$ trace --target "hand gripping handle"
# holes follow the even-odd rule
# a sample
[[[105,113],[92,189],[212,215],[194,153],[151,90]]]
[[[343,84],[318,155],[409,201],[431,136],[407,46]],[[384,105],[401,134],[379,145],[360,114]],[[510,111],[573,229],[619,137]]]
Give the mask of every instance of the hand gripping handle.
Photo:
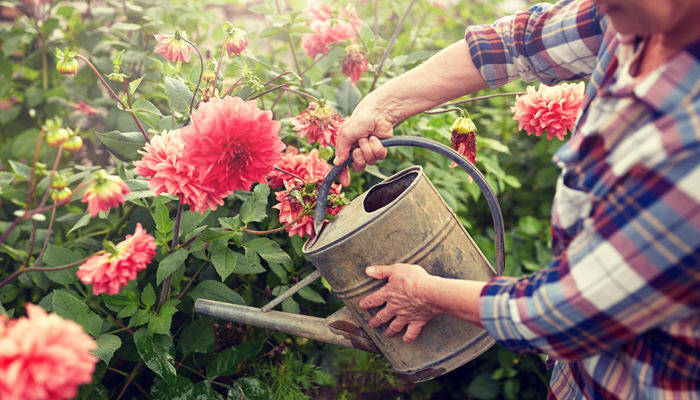
[[[487,200],[493,220],[495,233],[495,261],[497,274],[502,276],[505,266],[504,233],[503,219],[500,206],[492,189],[479,170],[460,154],[451,148],[438,142],[425,138],[413,136],[398,136],[381,140],[382,145],[386,147],[401,146],[411,146],[424,148],[440,154],[448,158],[465,170],[476,183]],[[317,236],[322,228],[326,212],[327,198],[332,184],[343,169],[347,167],[352,161],[352,154],[342,165],[333,167],[323,181],[319,190],[314,215],[314,231]]]

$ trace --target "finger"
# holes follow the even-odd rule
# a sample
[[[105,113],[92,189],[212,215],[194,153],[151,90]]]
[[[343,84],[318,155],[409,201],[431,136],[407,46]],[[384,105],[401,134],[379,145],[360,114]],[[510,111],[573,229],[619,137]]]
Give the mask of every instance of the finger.
[[[371,165],[376,163],[376,158],[367,138],[362,138],[358,140],[358,144],[366,163]]]
[[[343,170],[339,175],[339,180],[342,186],[348,186],[350,183],[350,179],[349,170],[346,166]]]
[[[406,332],[403,336],[403,341],[406,343],[410,343],[414,341],[415,340],[425,324],[426,323],[412,323],[407,326]]]
[[[374,155],[376,160],[382,160],[386,158],[387,152],[386,148],[382,145],[379,139],[375,136],[371,136],[369,139],[369,144],[372,151]]]
[[[376,117],[374,121],[374,129],[372,134],[380,138],[387,138],[393,136],[393,125],[383,117]]]
[[[396,269],[396,265],[374,265],[376,266],[371,266],[366,269],[366,274],[371,277],[377,279],[388,279],[394,273]]]
[[[384,331],[385,336],[390,337],[392,337],[401,331],[405,326],[407,322],[403,317],[397,316],[391,323]]]
[[[372,317],[368,322],[372,328],[376,328],[390,321],[396,315],[394,311],[387,306],[383,308]]]
[[[386,291],[382,288],[370,294],[361,299],[358,305],[361,309],[366,310],[371,308],[380,306],[386,302]]]
[[[334,161],[334,165],[341,165],[349,156],[353,146],[360,137],[367,137],[366,127],[367,123],[358,123],[350,124],[346,121],[341,127],[335,150],[336,155]],[[361,126],[366,129],[360,129]]]
[[[363,157],[361,150],[359,148],[355,148],[352,153],[353,157],[353,167],[355,171],[360,172],[364,170],[366,165],[366,163]]]

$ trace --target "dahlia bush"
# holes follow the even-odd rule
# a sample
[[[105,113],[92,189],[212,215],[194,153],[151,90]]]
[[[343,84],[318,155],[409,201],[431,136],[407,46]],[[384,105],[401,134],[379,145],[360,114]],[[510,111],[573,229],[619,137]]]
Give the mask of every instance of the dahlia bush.
[[[350,351],[304,339],[195,314],[194,301],[204,299],[260,307],[314,271],[302,250],[304,241],[314,236],[313,217],[321,181],[328,174],[343,124],[363,97],[388,80],[412,68],[463,35],[465,21],[488,22],[499,14],[497,2],[448,1],[296,2],[265,1],[250,3],[127,0],[123,2],[13,0],[0,4],[0,370],[0,399],[282,399],[358,399],[368,392],[375,398],[542,398],[543,361],[497,350],[432,384],[412,384],[401,379],[381,356]],[[573,128],[583,97],[583,83],[535,88],[511,84],[483,97],[460,99],[402,121],[393,134],[425,136],[452,146],[483,172],[501,200],[508,231],[508,274],[518,274],[547,264],[547,200],[536,196],[553,191],[555,172],[549,161],[556,142],[520,136],[517,131],[561,139]],[[418,148],[390,149],[388,159],[353,176],[348,187],[335,183],[326,201],[326,222],[332,221],[350,201],[380,181],[409,165],[420,164],[488,258],[493,256],[487,212],[477,187],[446,160]],[[281,311],[324,317],[343,306],[326,281],[320,278],[281,303]]]

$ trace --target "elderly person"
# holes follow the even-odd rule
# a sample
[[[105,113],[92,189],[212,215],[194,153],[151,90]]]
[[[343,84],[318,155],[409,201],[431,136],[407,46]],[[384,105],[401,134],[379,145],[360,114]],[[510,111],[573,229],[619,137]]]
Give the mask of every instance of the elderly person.
[[[541,4],[487,26],[468,27],[465,41],[456,42],[411,71],[392,80],[363,99],[342,127],[335,163],[340,165],[352,150],[354,170],[360,171],[387,155],[378,139],[391,136],[393,125],[421,111],[486,87],[497,87],[515,79],[537,79],[549,85],[566,80],[590,78],[581,114],[572,138],[559,149],[553,161],[562,168],[552,208],[552,263],[533,275],[516,279],[501,276],[487,282],[448,279],[427,274],[420,266],[404,264],[367,267],[368,276],[388,280],[386,286],[362,299],[361,308],[382,307],[369,322],[374,328],[385,324],[388,337],[403,331],[404,341],[413,341],[433,315],[444,313],[481,325],[504,346],[516,352],[541,352],[556,360],[548,397],[562,399],[596,398],[619,399],[665,398],[700,399],[700,0],[565,0],[553,5]]]

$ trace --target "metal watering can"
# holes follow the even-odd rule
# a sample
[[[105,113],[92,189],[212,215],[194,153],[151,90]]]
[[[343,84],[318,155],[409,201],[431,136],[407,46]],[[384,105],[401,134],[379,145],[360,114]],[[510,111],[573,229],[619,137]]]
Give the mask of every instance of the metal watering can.
[[[348,159],[343,165],[334,167],[325,178],[319,190],[314,218],[315,236],[307,241],[302,250],[318,269],[263,307],[257,308],[202,299],[196,299],[195,312],[257,327],[270,329],[321,341],[383,354],[400,374],[415,382],[428,380],[457,368],[485,351],[496,342],[482,329],[471,323],[446,315],[438,315],[426,324],[416,340],[409,344],[403,342],[400,334],[392,338],[384,337],[381,327],[375,330],[367,323],[376,310],[365,311],[357,307],[360,299],[384,285],[385,281],[370,278],[365,273],[365,267],[376,264],[411,263],[421,265],[428,273],[448,278],[486,281],[497,274],[418,165],[411,167],[388,178],[356,198],[324,226],[326,199],[333,181],[352,160]],[[501,211],[493,191],[479,171],[467,160],[448,146],[420,137],[402,136],[381,140],[383,146],[415,146],[432,150],[454,161],[472,177],[488,201],[495,228],[495,259],[498,276],[504,272],[504,231]],[[269,310],[320,277],[324,277],[347,306],[325,319]]]

